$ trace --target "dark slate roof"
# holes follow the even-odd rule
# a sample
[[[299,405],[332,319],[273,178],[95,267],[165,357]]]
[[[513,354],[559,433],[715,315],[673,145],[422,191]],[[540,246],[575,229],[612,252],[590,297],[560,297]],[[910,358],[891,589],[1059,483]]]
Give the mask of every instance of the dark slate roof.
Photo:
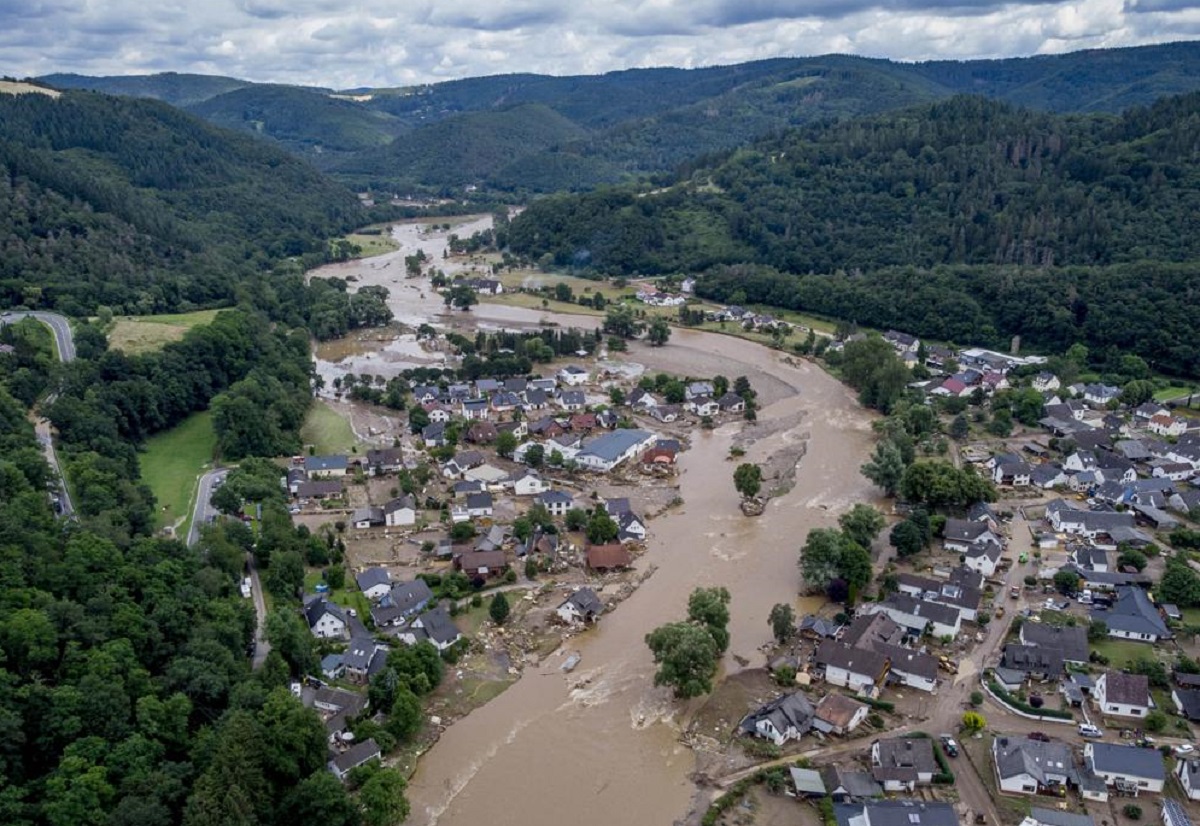
[[[1200,690],[1194,689],[1176,689],[1174,693],[1178,699],[1184,716],[1188,719],[1194,721],[1200,720]]]
[[[793,727],[802,734],[810,730],[814,711],[813,706],[803,694],[795,692],[780,697],[770,702],[743,718],[739,726],[740,730],[746,733],[754,733],[757,722],[764,719],[769,719],[778,731],[782,732]]]
[[[368,739],[356,744],[344,752],[336,756],[330,762],[340,773],[344,773],[373,759],[381,756],[380,748],[372,738]]]
[[[924,802],[913,800],[889,800],[871,802],[864,804],[835,804],[834,811],[838,826],[850,826],[851,820],[861,820],[864,816],[871,826],[958,826],[959,822],[958,817],[952,806],[944,802]]]
[[[1130,674],[1118,671],[1108,671],[1105,675],[1107,701],[1124,705],[1148,706],[1150,699],[1148,677],[1138,674]]]
[[[561,605],[572,604],[578,612],[584,615],[597,615],[603,612],[605,608],[604,604],[593,590],[583,586],[569,596]]]
[[[880,605],[908,614],[913,615],[946,625],[954,625],[959,617],[959,610],[948,606],[922,601],[908,595],[896,593],[892,595]]]
[[[898,644],[904,637],[905,631],[884,612],[857,616],[842,636],[842,641],[851,647],[872,648],[875,643]]]
[[[870,650],[859,648],[851,648],[841,643],[826,639],[818,648],[816,655],[817,665],[830,666],[843,669],[849,672],[875,678],[882,674],[887,664],[885,655]]]
[[[938,767],[933,751],[933,743],[929,738],[897,737],[877,740],[879,751],[879,767],[885,770],[898,768],[903,769],[913,769],[920,773],[937,773]]]
[[[321,597],[309,600],[305,607],[305,614],[310,628],[314,626],[321,618],[324,614],[328,613],[345,622],[345,616],[340,608]]]
[[[1066,776],[1074,781],[1077,775],[1071,749],[1066,743],[1052,741],[1046,742],[1019,737],[1002,736],[995,739],[995,761],[1000,778],[1009,778],[1024,774],[1032,775],[1041,785],[1049,785],[1047,775],[1051,773]]]
[[[1087,638],[1087,630],[1083,627],[1054,626],[1044,623],[1023,623],[1020,632],[1020,639],[1025,645],[1057,649],[1064,660],[1084,662],[1089,661],[1089,648]]]
[[[485,509],[493,507],[493,499],[491,494],[486,492],[480,493],[472,493],[467,495],[466,504],[468,509]]]
[[[865,800],[883,796],[883,789],[868,772],[847,770],[836,766],[827,766],[822,770],[822,779],[828,792],[833,793],[840,788],[847,797]]]
[[[1181,803],[1175,799],[1164,797],[1161,801],[1164,823],[1169,819],[1171,826],[1192,826],[1192,822],[1187,812]]]
[[[938,662],[932,656],[899,646],[876,643],[873,648],[878,653],[885,655],[889,660],[892,670],[915,675],[930,680],[936,680],[938,672]]]
[[[798,626],[798,630],[802,632],[810,632],[820,637],[826,637],[830,638],[835,637],[837,633],[842,627],[832,620],[828,620],[814,615],[807,615],[801,621]]]
[[[1037,807],[1031,807],[1030,816],[1041,826],[1095,826],[1094,821],[1091,816]]]
[[[944,539],[962,542],[972,542],[989,529],[985,522],[977,520],[947,519],[943,533]]]
[[[457,639],[461,634],[446,609],[440,605],[424,613],[418,618],[422,626],[430,638],[444,645]]]
[[[1026,673],[1044,674],[1051,678],[1055,678],[1061,675],[1064,670],[1062,651],[1054,648],[1036,647],[1024,645],[1010,644],[1004,647],[1003,662],[1004,667]]]
[[[394,584],[390,591],[371,610],[372,617],[377,625],[388,624],[416,610],[433,598],[432,591],[424,580],[418,579],[411,582]]]
[[[1109,628],[1132,633],[1154,634],[1161,638],[1170,638],[1172,635],[1145,591],[1140,588],[1129,586],[1119,588],[1116,602],[1109,611],[1099,612],[1093,611],[1090,619],[1098,619],[1106,623]]]
[[[386,569],[378,567],[373,567],[365,570],[356,576],[356,581],[360,589],[365,591],[378,585],[390,583],[390,577]]]
[[[1106,772],[1154,780],[1165,780],[1165,773],[1162,755],[1157,750],[1132,746],[1119,745],[1095,741],[1089,744],[1092,748],[1092,767],[1097,773]]]

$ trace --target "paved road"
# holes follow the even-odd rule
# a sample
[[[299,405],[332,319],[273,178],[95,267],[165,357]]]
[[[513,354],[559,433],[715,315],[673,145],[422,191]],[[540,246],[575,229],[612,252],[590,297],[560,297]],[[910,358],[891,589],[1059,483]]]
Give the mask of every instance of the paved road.
[[[48,326],[55,338],[60,362],[69,362],[75,359],[75,349],[69,319],[59,314],[39,311],[6,311],[0,315],[0,326],[27,318],[33,318]],[[51,426],[48,420],[39,417],[35,424],[37,437],[42,446],[46,459],[59,481],[58,491],[52,494],[62,516],[73,517],[74,509],[64,475],[61,469],[53,443]],[[56,393],[51,393],[47,398],[48,402],[55,400]]]
[[[265,626],[267,613],[267,609],[258,571],[253,554],[247,554],[249,571],[250,571],[252,596],[255,607],[257,619],[255,634],[255,647],[252,659],[252,668],[256,670],[262,666],[271,649],[270,643],[267,638]]]
[[[218,514],[211,504],[212,494],[226,476],[228,469],[215,469],[206,472],[200,477],[192,518],[186,542],[189,547],[194,546],[200,538],[200,530],[202,526],[208,523]]]

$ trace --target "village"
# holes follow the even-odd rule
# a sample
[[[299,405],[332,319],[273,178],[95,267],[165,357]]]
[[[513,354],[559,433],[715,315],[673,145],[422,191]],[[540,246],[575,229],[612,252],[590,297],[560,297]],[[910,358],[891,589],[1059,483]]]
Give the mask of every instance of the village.
[[[875,588],[853,603],[801,595],[787,628],[763,628],[762,659],[718,688],[684,735],[698,758],[698,784],[720,791],[765,773],[784,798],[833,804],[794,809],[841,823],[970,821],[1055,826],[1134,822],[1144,816],[1184,826],[1200,764],[1193,760],[1190,722],[1200,716],[1191,610],[1153,597],[1171,559],[1196,566],[1171,540],[1199,506],[1200,433],[1195,421],[1153,401],[1123,405],[1121,388],[1096,382],[1065,386],[1041,358],[923,344],[912,336],[890,330],[881,337],[916,379],[909,387],[952,434],[958,417],[973,422],[948,445],[951,460],[993,482],[1000,499],[926,514],[929,535],[917,552],[901,553],[885,532],[871,543]],[[752,428],[757,396],[744,377],[648,374],[609,357],[614,341],[595,333],[539,374],[464,379],[417,372],[408,383],[410,413],[361,454],[295,456],[284,475],[294,521],[313,530],[336,522],[354,581],[341,588],[306,579],[305,618],[324,655],[320,672],[294,689],[326,718],[335,775],[387,753],[376,740],[355,738],[350,721],[371,715],[365,689],[397,647],[429,645],[449,664],[447,681],[426,706],[427,723],[414,753],[390,758],[409,766],[448,726],[531,669],[558,671],[570,685],[582,659],[570,640],[610,613],[656,571],[648,546],[655,519],[681,506],[677,465],[698,433],[721,427]],[[1037,394],[1037,417],[1022,416],[1002,437],[986,424],[997,400],[1015,392]],[[707,320],[769,334],[793,323],[742,307],[705,308]],[[652,309],[694,304],[686,282],[638,283],[634,300]],[[426,333],[421,347],[437,352],[443,366],[462,363],[461,339]],[[465,285],[484,301],[505,294],[500,279],[447,280],[444,293]],[[869,335],[849,329],[843,336],[819,332],[820,350],[836,353]],[[346,376],[334,397],[372,377]],[[899,507],[886,516],[890,526],[910,521]]]

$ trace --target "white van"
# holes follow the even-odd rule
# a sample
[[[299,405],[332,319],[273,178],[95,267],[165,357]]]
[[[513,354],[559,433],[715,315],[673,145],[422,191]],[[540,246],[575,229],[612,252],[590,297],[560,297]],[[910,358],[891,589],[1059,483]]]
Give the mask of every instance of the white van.
[[[1092,604],[1093,600],[1093,595],[1091,589],[1084,589],[1080,594],[1077,601],[1081,604]]]
[[[1078,732],[1082,737],[1099,738],[1103,736],[1103,732],[1096,726],[1088,723],[1079,724]]]

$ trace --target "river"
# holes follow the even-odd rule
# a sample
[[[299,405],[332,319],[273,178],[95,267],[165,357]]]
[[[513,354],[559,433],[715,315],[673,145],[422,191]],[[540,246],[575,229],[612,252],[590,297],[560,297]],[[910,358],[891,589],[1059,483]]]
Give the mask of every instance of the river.
[[[573,639],[570,646],[583,654],[580,666],[568,676],[558,669],[562,657],[551,656],[496,699],[454,724],[422,759],[409,787],[413,824],[447,826],[549,826],[567,820],[574,826],[610,826],[614,822],[668,825],[685,817],[696,791],[689,777],[694,767],[693,753],[679,742],[682,722],[693,706],[674,702],[667,690],[653,687],[654,664],[642,637],[655,626],[684,617],[688,594],[697,586],[723,585],[731,592],[731,644],[722,666],[727,673],[763,664],[760,647],[771,638],[767,617],[774,602],[795,602],[799,583],[797,552],[810,528],[832,525],[853,502],[872,500],[877,492],[857,471],[871,450],[871,418],[846,387],[815,366],[742,339],[678,328],[665,348],[633,346],[628,357],[651,368],[698,375],[748,376],[765,401],[756,426],[733,422],[712,431],[695,430],[691,448],[679,457],[682,506],[651,522],[648,550],[638,564],[657,566],[655,574],[595,628]],[[728,453],[734,438],[746,427],[770,434],[749,445],[744,461],[758,461],[808,440],[793,489],[770,502],[761,518],[746,518],[739,512]],[[418,278],[393,297],[408,318],[432,311],[424,320],[446,322],[441,302],[404,300],[428,283]],[[501,323],[536,323],[544,312],[484,304],[471,311],[476,318]],[[593,326],[596,318],[554,315],[562,325]],[[371,279],[366,272],[359,283],[388,283]],[[416,230],[401,230],[401,243]]]

